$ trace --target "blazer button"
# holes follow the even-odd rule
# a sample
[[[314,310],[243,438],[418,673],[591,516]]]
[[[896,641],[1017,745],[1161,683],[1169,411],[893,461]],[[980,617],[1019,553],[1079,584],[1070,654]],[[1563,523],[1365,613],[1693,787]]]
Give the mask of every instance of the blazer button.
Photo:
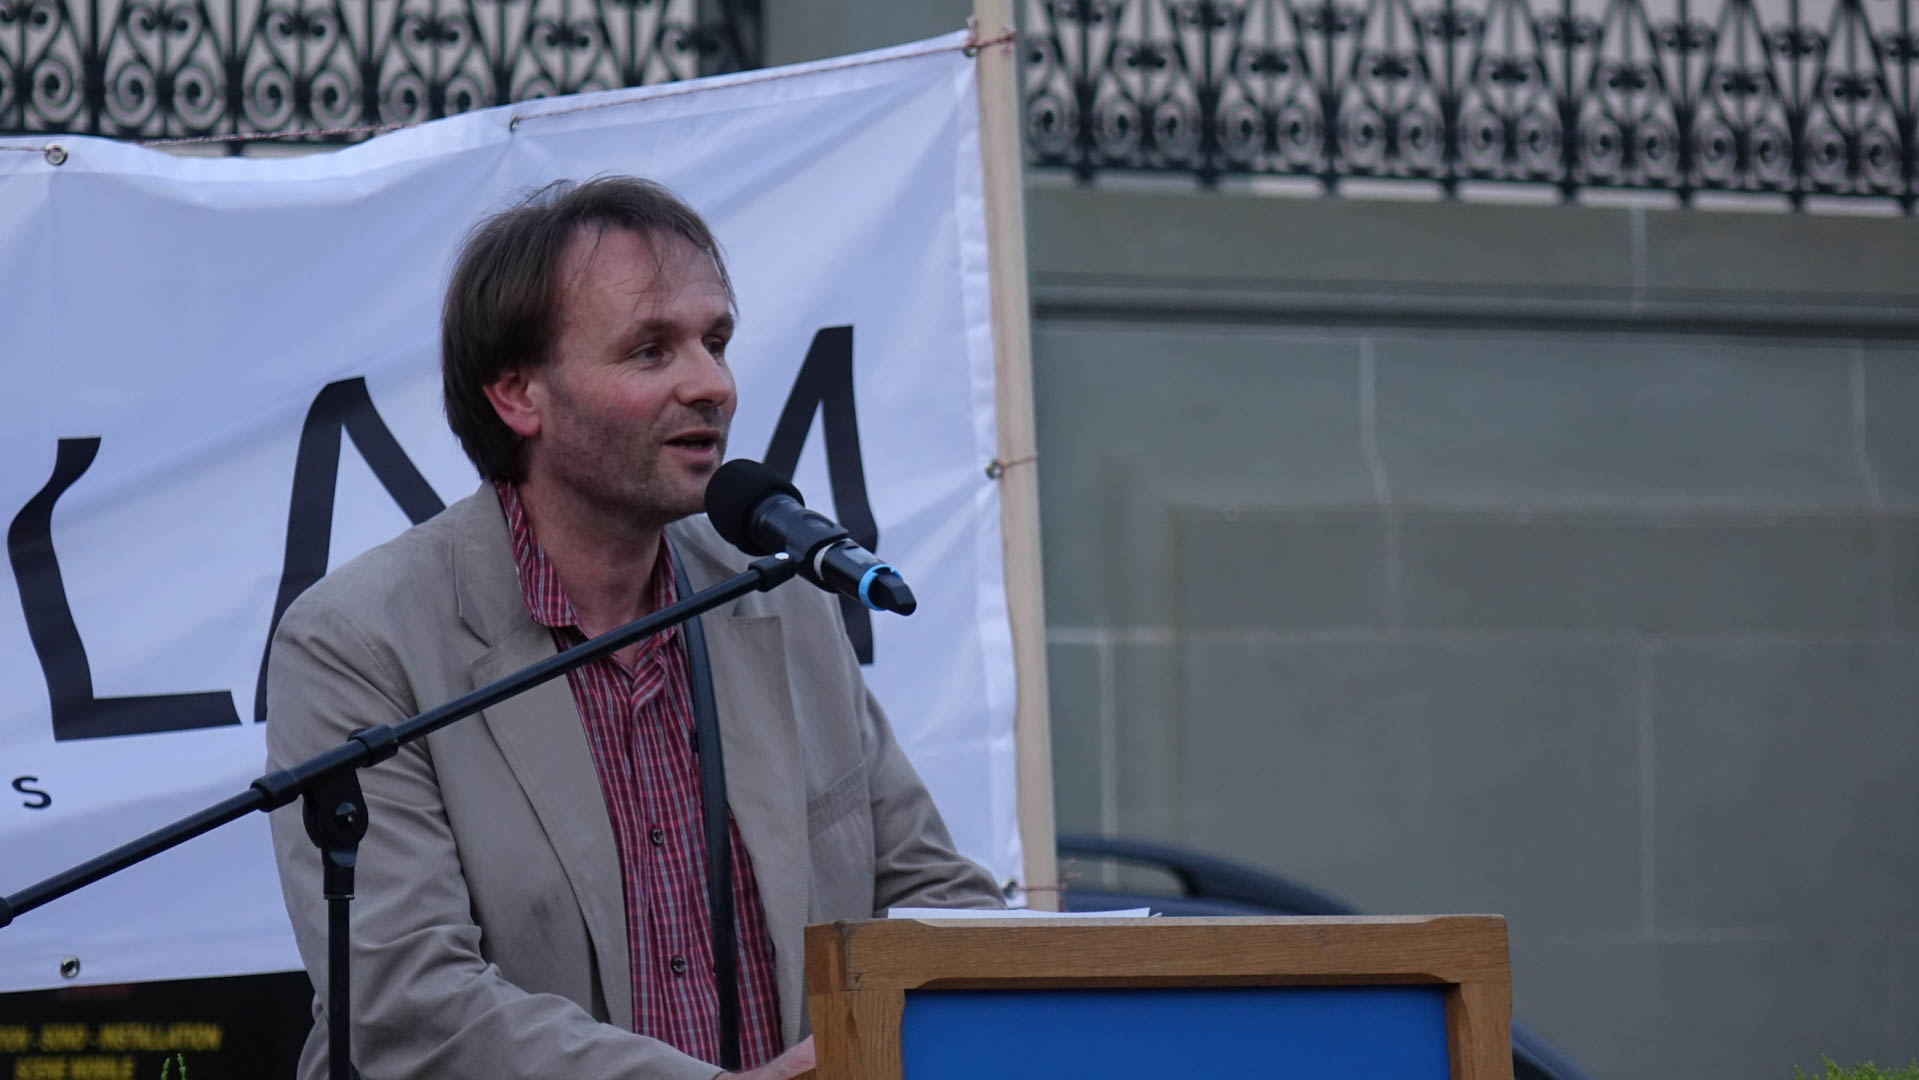
[[[671,958],[669,966],[674,974],[679,975],[683,975],[687,968],[687,962],[683,956],[676,955]]]
[[[649,839],[652,844],[656,846],[661,846],[664,844],[665,836],[663,829],[657,826],[653,826],[649,832]]]

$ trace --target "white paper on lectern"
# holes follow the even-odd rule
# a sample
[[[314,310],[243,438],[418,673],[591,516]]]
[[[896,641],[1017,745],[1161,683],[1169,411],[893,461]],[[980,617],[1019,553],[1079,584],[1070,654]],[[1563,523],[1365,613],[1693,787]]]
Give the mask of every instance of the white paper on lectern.
[[[1060,912],[1024,909],[950,909],[919,907],[895,907],[888,910],[887,919],[936,920],[958,919],[971,920],[1045,919],[1052,920],[1138,918],[1154,917],[1151,908],[1145,907],[1085,912]]]

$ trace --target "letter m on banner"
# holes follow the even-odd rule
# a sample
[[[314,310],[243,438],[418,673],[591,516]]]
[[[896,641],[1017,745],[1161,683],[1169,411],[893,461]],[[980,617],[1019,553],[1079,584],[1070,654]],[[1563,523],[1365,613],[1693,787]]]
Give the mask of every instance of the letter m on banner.
[[[858,427],[853,381],[853,326],[824,327],[816,333],[776,425],[763,458],[765,465],[791,480],[817,411],[821,415],[830,487],[836,516],[854,542],[877,554],[879,534],[867,491]],[[862,666],[874,663],[874,646],[870,612],[852,598],[839,597],[848,636]]]

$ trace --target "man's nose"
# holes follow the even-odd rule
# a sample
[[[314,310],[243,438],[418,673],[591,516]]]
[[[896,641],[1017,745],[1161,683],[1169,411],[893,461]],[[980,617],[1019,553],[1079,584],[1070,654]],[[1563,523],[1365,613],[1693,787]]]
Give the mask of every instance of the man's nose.
[[[689,361],[683,368],[684,373],[679,386],[681,400],[687,404],[700,404],[724,407],[732,402],[735,394],[735,382],[730,369],[702,345],[689,350]]]

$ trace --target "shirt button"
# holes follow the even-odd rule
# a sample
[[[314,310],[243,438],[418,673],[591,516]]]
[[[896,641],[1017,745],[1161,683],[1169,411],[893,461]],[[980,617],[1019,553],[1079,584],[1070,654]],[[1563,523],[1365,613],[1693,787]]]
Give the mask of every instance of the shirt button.
[[[674,974],[679,975],[683,975],[687,967],[687,962],[683,956],[676,955],[671,958],[669,966]]]
[[[661,846],[664,844],[665,836],[663,829],[657,826],[655,826],[650,829],[648,836],[651,843],[656,846]]]

